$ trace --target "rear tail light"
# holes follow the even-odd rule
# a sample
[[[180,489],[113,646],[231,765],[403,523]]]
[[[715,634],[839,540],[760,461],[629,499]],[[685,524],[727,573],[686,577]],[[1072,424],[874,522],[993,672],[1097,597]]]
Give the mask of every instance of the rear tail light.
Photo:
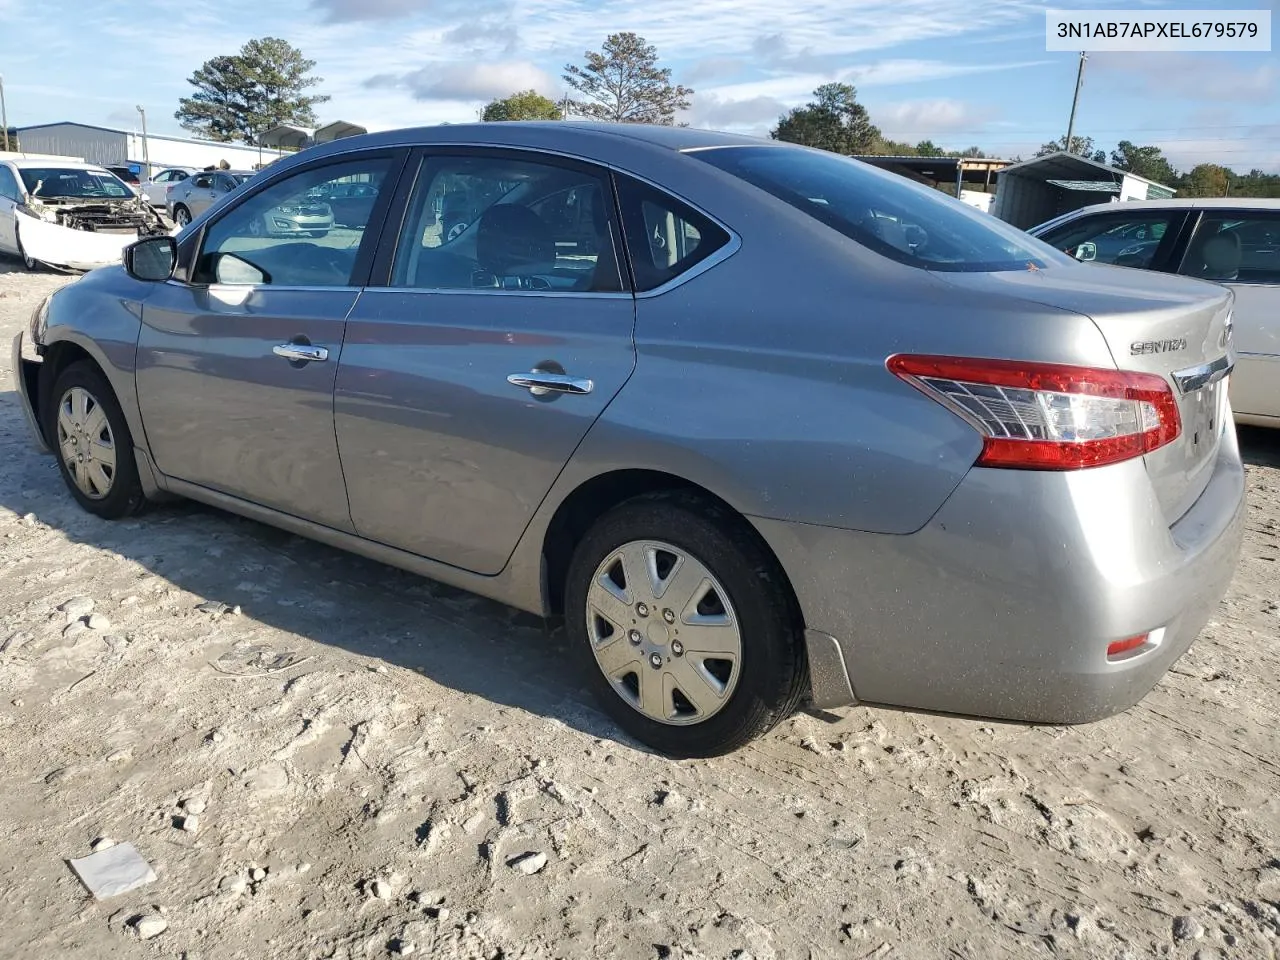
[[[983,449],[976,463],[981,466],[1043,470],[1072,470],[1120,462],[1154,451],[1178,438],[1181,428],[1177,405],[1170,385],[1158,375],[1068,365],[920,355],[894,355],[886,363],[890,371],[967,420],[983,435]]]

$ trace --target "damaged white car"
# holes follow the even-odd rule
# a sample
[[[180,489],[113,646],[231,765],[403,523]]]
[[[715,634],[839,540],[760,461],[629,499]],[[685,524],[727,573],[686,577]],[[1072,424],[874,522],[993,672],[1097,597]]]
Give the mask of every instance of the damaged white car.
[[[123,247],[141,237],[172,232],[172,224],[116,176],[100,166],[53,158],[0,158],[0,252],[20,257],[27,269],[34,270],[41,264],[84,271],[120,262]]]

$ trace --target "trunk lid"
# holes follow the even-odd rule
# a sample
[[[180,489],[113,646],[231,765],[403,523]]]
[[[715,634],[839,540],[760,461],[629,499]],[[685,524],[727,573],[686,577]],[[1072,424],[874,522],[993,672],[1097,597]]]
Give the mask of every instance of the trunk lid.
[[[1235,297],[1229,289],[1206,282],[1123,267],[1092,264],[1042,270],[983,273],[935,273],[938,278],[966,288],[997,292],[1088,316],[1101,332],[1119,369],[1160,375],[1169,383],[1180,410],[1181,432],[1173,442],[1145,456],[1146,468],[1170,525],[1193,505],[1210,480],[1223,431],[1230,427],[1226,377],[1220,372],[1235,360],[1229,321]]]

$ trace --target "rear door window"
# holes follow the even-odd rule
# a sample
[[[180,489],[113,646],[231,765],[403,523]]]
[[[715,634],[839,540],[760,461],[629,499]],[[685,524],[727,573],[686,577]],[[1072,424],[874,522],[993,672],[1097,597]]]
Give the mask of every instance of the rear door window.
[[[610,293],[623,291],[613,239],[614,211],[607,172],[537,157],[476,149],[465,153],[429,155],[424,162],[411,195],[392,267],[391,286],[424,289],[502,290],[511,292]]]
[[[1221,282],[1280,284],[1280,213],[1255,213],[1244,211],[1214,211],[1203,215],[1187,248],[1179,272],[1189,276]]]

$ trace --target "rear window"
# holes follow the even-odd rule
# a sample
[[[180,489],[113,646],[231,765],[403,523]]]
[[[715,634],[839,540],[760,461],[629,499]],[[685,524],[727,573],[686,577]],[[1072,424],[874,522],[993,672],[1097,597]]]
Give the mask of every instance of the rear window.
[[[1018,270],[1070,262],[1062,253],[985,213],[948,197],[937,191],[835,153],[780,146],[714,148],[690,152],[692,156],[749,182],[869,248],[896,261],[929,270],[979,272]]]

